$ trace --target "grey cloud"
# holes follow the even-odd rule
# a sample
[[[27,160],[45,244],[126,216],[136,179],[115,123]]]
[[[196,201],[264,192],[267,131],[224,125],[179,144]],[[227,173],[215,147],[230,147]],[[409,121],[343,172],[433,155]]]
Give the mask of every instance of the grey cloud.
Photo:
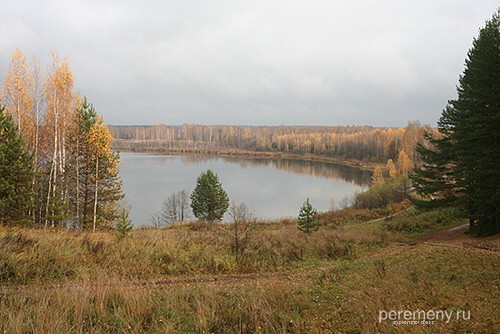
[[[123,124],[187,123],[224,124],[369,124],[383,126],[404,126],[408,120],[420,119],[424,123],[435,124],[447,100],[455,97],[455,86],[473,37],[496,9],[496,1],[371,1],[216,1],[8,1],[0,0],[3,16],[0,26],[0,75],[4,75],[9,62],[9,56],[17,46],[27,55],[40,57],[46,64],[51,49],[69,60],[75,75],[77,89],[91,100],[108,123]]]

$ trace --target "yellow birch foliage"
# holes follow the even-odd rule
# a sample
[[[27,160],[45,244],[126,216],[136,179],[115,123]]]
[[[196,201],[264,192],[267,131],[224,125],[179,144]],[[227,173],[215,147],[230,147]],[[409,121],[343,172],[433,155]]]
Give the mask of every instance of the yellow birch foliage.
[[[30,66],[25,55],[18,49],[12,54],[10,64],[3,84],[2,91],[5,98],[7,111],[12,115],[16,124],[23,134],[30,148],[33,148],[33,143],[35,123],[35,118],[32,112],[33,99],[30,93],[31,79],[30,70]]]
[[[398,170],[401,174],[406,175],[407,175],[412,171],[413,165],[411,160],[408,155],[404,149],[403,149],[399,151],[398,160]]]
[[[47,111],[44,120],[44,132],[41,138],[44,138],[42,145],[48,148],[48,152],[52,152],[56,151],[59,156],[59,159],[63,160],[62,165],[63,168],[65,157],[64,157],[66,137],[66,129],[70,122],[71,117],[75,104],[75,100],[73,92],[74,81],[72,72],[66,60],[61,61],[56,53],[52,53],[52,65],[50,70],[47,74],[45,82],[45,95]]]
[[[375,167],[372,177],[372,185],[376,185],[384,183],[384,177],[382,168],[380,166],[376,166],[378,167]]]
[[[51,69],[47,76],[45,86],[45,95],[47,106],[47,112],[50,118],[57,118],[61,119],[61,117],[68,118],[73,108],[74,104],[73,88],[74,84],[73,75],[68,63],[67,60],[60,60],[57,54],[53,53],[51,55],[53,60]]]
[[[390,179],[395,179],[398,175],[398,173],[395,165],[392,159],[389,159],[387,162],[387,167]]]
[[[112,137],[109,131],[107,126],[102,123],[102,120],[98,120],[94,126],[92,126],[89,132],[87,140],[91,153],[95,159],[102,157],[106,155],[111,152],[111,147]]]

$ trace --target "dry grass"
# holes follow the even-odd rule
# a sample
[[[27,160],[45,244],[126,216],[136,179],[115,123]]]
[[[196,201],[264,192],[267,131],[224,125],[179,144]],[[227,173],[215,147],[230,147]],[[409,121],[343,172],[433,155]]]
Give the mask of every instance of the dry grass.
[[[375,331],[383,333],[389,332],[402,333],[412,332],[421,333],[435,332],[448,333],[494,333],[500,331],[500,322],[497,315],[500,297],[499,254],[488,254],[460,249],[453,250],[425,245],[411,247],[400,247],[388,250],[366,260],[347,264],[340,270],[332,270],[319,280],[335,296],[331,321],[332,327],[343,328],[343,332],[364,332]],[[448,324],[442,321],[437,321],[432,325],[394,326],[390,320],[378,324],[378,310],[446,310],[450,311],[471,310],[471,321],[452,321]]]
[[[298,231],[293,221],[284,221],[272,224],[262,224],[256,229],[242,263],[237,263],[231,250],[231,231],[227,225],[205,226],[183,225],[168,229],[135,229],[131,236],[120,241],[110,232],[76,234],[71,232],[0,228],[0,330],[5,333],[283,333],[397,333],[460,332],[493,333],[499,331],[498,309],[500,297],[499,257],[496,251],[465,247],[453,248],[428,245],[406,246],[391,245],[391,241],[410,236],[406,230],[393,231],[382,223],[370,229],[339,230],[323,227],[318,232],[306,235]],[[395,326],[389,321],[377,322],[378,311],[394,309],[471,310],[471,321],[437,322],[433,325]],[[429,215],[411,216],[393,222],[406,228],[408,219],[430,220]]]
[[[82,233],[25,229],[0,228],[0,282],[8,284],[37,284],[49,282],[80,281],[92,280],[103,276],[124,279],[151,279],[169,276],[215,275],[221,274],[272,272],[299,268],[305,265],[355,256],[359,250],[356,246],[358,242],[336,230],[324,230],[308,235],[301,232],[293,224],[262,224],[252,235],[241,260],[237,261],[233,252],[233,243],[231,227],[226,225],[217,225],[193,228],[189,225],[165,229],[138,229],[133,231],[130,236],[124,239],[118,239],[112,232]],[[372,239],[375,246],[379,243],[376,237],[367,234],[364,239]]]
[[[303,332],[378,333],[437,332],[446,333],[465,332],[488,333],[498,332],[499,324],[497,314],[499,297],[498,254],[487,254],[462,250],[452,253],[447,249],[421,245],[412,247],[393,247],[361,260],[345,260],[332,262],[327,270],[289,279],[242,280],[216,281],[153,286],[135,286],[113,278],[101,277],[85,285],[27,289],[0,295],[0,331],[11,333],[50,332],[73,333],[247,333],[260,332],[264,333]],[[471,310],[471,321],[437,322],[433,325],[395,326],[390,322],[377,323],[378,312],[382,309],[387,310],[417,309],[452,310]]]

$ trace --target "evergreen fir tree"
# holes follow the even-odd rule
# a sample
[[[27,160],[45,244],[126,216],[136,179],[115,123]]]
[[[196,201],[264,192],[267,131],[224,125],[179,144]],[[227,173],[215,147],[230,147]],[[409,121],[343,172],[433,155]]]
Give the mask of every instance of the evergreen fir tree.
[[[34,197],[32,184],[34,177],[33,159],[31,155],[28,151],[19,130],[14,123],[11,116],[4,111],[4,107],[0,105],[0,224],[6,224],[27,223],[31,220],[28,214]]]
[[[71,209],[74,214],[73,225],[74,229],[80,230],[91,225],[91,217],[92,219],[91,209],[92,195],[93,191],[92,187],[94,183],[92,177],[94,169],[87,141],[88,134],[90,130],[96,123],[98,116],[92,104],[90,104],[85,96],[82,103],[75,111],[72,118],[72,128],[69,135],[69,146],[71,170],[68,176],[74,186],[70,188]]]
[[[124,238],[129,234],[133,227],[132,221],[130,220],[129,215],[127,210],[123,209],[122,209],[118,216],[114,227],[119,239],[123,239]]]
[[[191,206],[195,217],[201,220],[212,221],[220,221],[227,210],[229,206],[229,199],[227,194],[222,187],[222,185],[219,181],[217,174],[208,169],[206,172],[201,174],[197,179],[196,186],[191,196]]]
[[[73,115],[72,124],[73,128],[69,140],[69,150],[72,158],[68,177],[72,182],[70,189],[71,208],[73,215],[73,229],[94,229],[94,222],[100,226],[110,228],[120,214],[120,201],[124,196],[121,188],[122,182],[119,177],[118,170],[120,159],[118,152],[111,151],[111,136],[107,128],[91,103],[85,98]],[[95,130],[100,129],[100,136]]]
[[[318,225],[316,219],[315,221],[315,216],[317,212],[312,206],[309,201],[308,197],[306,202],[305,202],[300,210],[298,218],[298,228],[302,231],[308,233],[318,230]]]
[[[444,137],[440,139],[435,139],[428,133],[424,136],[431,145],[430,147],[418,144],[416,150],[421,156],[423,164],[415,169],[414,173],[410,176],[414,187],[416,191],[420,196],[419,198],[411,197],[411,201],[420,209],[429,209],[441,207],[459,206],[458,196],[455,182],[452,177],[453,173],[453,167],[456,163],[451,151],[451,146],[448,137]],[[445,129],[440,125],[439,131],[445,134]]]
[[[480,31],[478,38],[474,40],[465,63],[465,68],[457,86],[458,98],[449,102],[437,124],[443,138],[432,139],[433,149],[419,148],[424,165],[417,170],[413,178],[417,191],[422,195],[431,199],[430,203],[441,205],[455,205],[465,209],[472,228],[477,221],[479,230],[490,233],[500,231],[500,163],[500,147],[499,143],[500,131],[500,11],[497,11]]]

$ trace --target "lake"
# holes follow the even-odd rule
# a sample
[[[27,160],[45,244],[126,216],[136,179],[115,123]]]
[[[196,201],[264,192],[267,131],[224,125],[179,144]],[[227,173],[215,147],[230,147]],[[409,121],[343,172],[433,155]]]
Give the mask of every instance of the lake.
[[[231,201],[238,203],[244,202],[259,219],[272,219],[297,216],[304,201],[309,198],[312,205],[320,212],[338,208],[346,198],[358,191],[364,190],[369,185],[371,173],[354,168],[325,162],[284,159],[274,159],[231,157],[222,157],[206,155],[167,155],[144,153],[120,152],[122,163],[120,171],[126,198],[131,207],[130,217],[135,226],[150,225],[149,218],[161,209],[163,202],[171,193],[185,189],[190,194],[194,189],[197,177],[208,168],[217,173],[221,182]],[[226,214],[225,220],[229,219]]]

